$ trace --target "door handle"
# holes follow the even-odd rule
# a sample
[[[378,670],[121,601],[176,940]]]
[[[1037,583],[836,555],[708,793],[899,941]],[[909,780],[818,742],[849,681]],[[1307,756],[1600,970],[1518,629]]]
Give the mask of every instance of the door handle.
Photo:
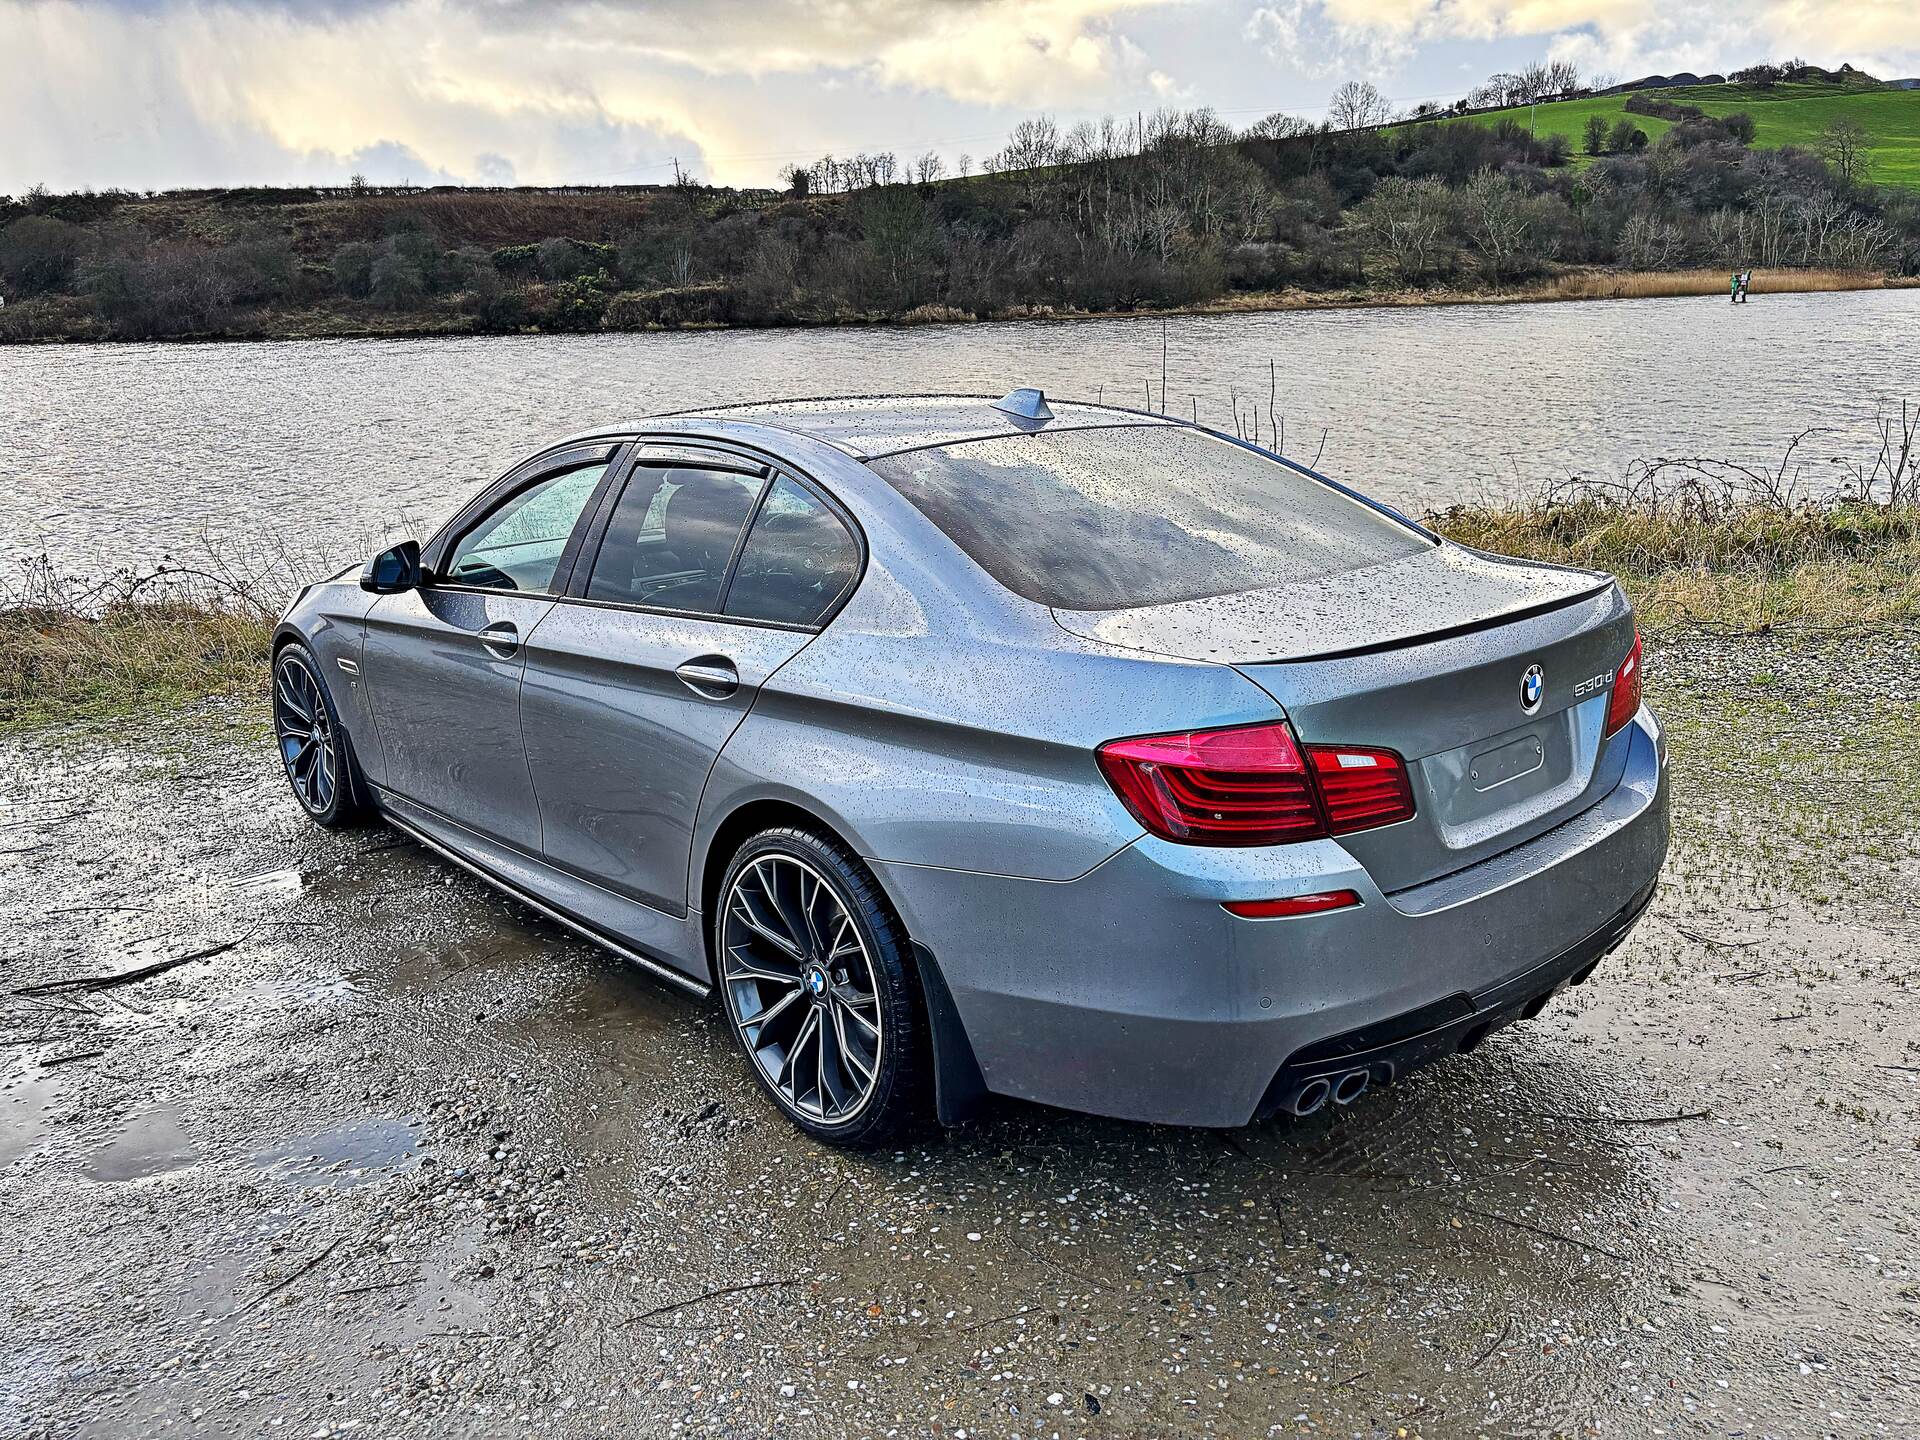
[[[477,633],[482,645],[500,658],[508,658],[516,654],[520,647],[519,632],[513,622],[501,621],[487,626]]]
[[[731,696],[739,689],[740,679],[736,666],[724,656],[710,655],[695,658],[676,667],[675,674],[688,689],[706,699],[721,700]]]

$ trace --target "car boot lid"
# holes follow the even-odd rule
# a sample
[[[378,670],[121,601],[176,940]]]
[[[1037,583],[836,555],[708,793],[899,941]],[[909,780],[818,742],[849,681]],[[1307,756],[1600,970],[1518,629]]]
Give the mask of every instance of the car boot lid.
[[[1374,566],[1255,590],[1138,608],[1100,611],[1053,610],[1055,620],[1068,632],[1125,648],[1228,664],[1313,660],[1367,653],[1471,631],[1555,609],[1604,591],[1614,582],[1604,574],[1493,555],[1445,541],[1423,552]]]

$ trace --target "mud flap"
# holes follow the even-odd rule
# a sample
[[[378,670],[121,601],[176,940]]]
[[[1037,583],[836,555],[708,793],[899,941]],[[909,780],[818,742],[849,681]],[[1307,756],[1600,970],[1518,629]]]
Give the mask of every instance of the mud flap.
[[[924,999],[933,1056],[936,1115],[942,1126],[957,1126],[974,1116],[987,1092],[983,1076],[937,961],[928,949],[915,940],[912,944]]]

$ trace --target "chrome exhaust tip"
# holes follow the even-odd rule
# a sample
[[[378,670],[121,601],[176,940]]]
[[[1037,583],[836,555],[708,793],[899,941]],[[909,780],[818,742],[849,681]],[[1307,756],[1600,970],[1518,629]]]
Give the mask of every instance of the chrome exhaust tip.
[[[1294,1096],[1289,1108],[1294,1116],[1303,1118],[1314,1113],[1323,1107],[1333,1095],[1333,1087],[1324,1077],[1316,1077],[1306,1082]]]
[[[1356,1069],[1343,1074],[1334,1086],[1332,1094],[1334,1101],[1341,1106],[1348,1106],[1357,1101],[1370,1085],[1370,1072],[1365,1069]]]

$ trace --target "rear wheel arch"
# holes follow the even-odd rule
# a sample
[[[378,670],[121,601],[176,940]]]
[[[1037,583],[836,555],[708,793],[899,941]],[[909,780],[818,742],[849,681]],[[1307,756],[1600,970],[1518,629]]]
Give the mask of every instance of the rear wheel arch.
[[[718,984],[718,966],[713,947],[711,923],[721,886],[732,860],[748,839],[766,830],[787,827],[809,831],[840,846],[860,859],[860,852],[838,828],[810,809],[791,801],[769,798],[745,802],[730,812],[716,828],[705,853],[698,892],[702,922],[702,945],[710,983]],[[898,919],[899,910],[882,881],[862,859],[862,863]]]
[[[704,855],[700,883],[701,943],[710,983],[719,986],[719,969],[713,943],[713,918],[721,886],[737,853],[754,836],[770,829],[789,827],[807,831],[846,850],[867,874],[908,941],[907,949],[932,1050],[936,1111],[942,1124],[958,1124],[971,1116],[986,1092],[981,1072],[936,956],[907,926],[878,866],[871,865],[840,829],[812,810],[790,800],[767,798],[746,802],[728,813],[716,828]]]

